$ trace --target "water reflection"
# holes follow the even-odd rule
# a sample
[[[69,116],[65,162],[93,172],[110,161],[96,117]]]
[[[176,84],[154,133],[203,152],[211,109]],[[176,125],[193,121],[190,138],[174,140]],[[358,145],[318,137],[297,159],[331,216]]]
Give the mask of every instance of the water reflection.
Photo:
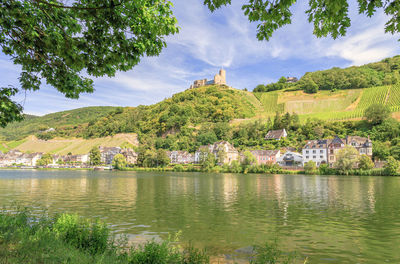
[[[398,214],[400,207],[400,179],[387,177],[272,175],[177,173],[100,172],[83,171],[0,171],[0,203],[5,206],[15,202],[40,209],[47,208],[50,213],[63,212],[74,212],[90,218],[99,218],[109,223],[117,234],[128,234],[131,239],[138,241],[154,238],[165,238],[167,234],[182,230],[182,241],[194,241],[196,246],[207,247],[212,254],[228,254],[236,250],[277,237],[287,250],[295,250],[309,257],[309,263],[334,263],[345,262],[380,263],[384,261],[391,263],[400,262],[400,218]]]

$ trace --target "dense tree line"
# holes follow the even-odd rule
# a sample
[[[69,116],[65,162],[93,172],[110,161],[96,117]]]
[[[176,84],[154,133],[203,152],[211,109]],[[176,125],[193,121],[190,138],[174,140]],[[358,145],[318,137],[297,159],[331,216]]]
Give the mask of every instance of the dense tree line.
[[[302,90],[308,93],[315,93],[319,90],[328,90],[332,91],[346,89],[352,89],[373,87],[378,86],[395,84],[400,80],[400,76],[399,72],[400,68],[400,56],[396,56],[391,58],[387,58],[379,62],[367,64],[362,66],[355,66],[343,69],[335,67],[331,69],[327,70],[311,72],[306,73],[299,81],[294,84],[285,83],[283,79],[285,77],[281,77],[278,82],[265,85],[261,84],[254,88],[253,92],[267,92],[277,90]]]

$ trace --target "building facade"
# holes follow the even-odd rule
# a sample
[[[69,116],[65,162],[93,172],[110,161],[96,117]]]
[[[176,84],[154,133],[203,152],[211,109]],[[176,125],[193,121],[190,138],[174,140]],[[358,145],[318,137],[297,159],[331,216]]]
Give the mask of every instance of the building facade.
[[[279,140],[287,137],[287,133],[285,129],[281,129],[277,130],[272,130],[268,131],[268,132],[265,137],[265,140]]]
[[[101,163],[108,164],[112,164],[112,161],[115,155],[121,153],[121,148],[119,147],[105,147],[101,146],[99,147],[101,158]]]
[[[370,157],[372,157],[372,152],[373,148],[372,146],[372,142],[368,135],[368,138],[356,136],[346,136],[346,144],[351,146],[358,150],[359,154],[362,155],[364,154]]]
[[[309,161],[311,161],[315,162],[316,166],[318,167],[322,164],[327,164],[328,158],[328,140],[311,140],[306,143],[302,150],[303,161],[303,165]]]
[[[256,160],[256,163],[259,165],[263,164],[276,163],[280,155],[280,151],[278,150],[251,150],[250,152],[252,153]]]
[[[194,155],[186,151],[167,151],[167,154],[172,164],[185,164],[194,163],[195,161]]]
[[[303,158],[301,154],[296,152],[288,151],[287,151],[277,159],[277,163],[281,166],[286,167],[301,167],[303,164]]]
[[[230,164],[231,162],[235,160],[239,160],[239,153],[229,142],[225,141],[220,141],[213,144],[202,146],[195,152],[195,163],[200,163],[205,156],[209,154],[206,153],[212,153],[215,157],[218,163],[221,164]]]

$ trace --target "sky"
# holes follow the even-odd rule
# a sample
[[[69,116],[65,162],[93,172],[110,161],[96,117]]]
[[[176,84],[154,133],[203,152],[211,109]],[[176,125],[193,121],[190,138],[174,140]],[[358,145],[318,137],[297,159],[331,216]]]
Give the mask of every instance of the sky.
[[[95,92],[91,94],[82,94],[79,99],[68,99],[51,86],[43,86],[39,91],[22,93],[15,97],[15,101],[23,105],[25,113],[38,115],[89,106],[133,106],[154,104],[188,88],[194,80],[207,78],[211,80],[221,67],[226,70],[227,84],[235,88],[252,90],[258,84],[264,84],[277,81],[281,76],[294,76],[299,78],[307,72],[332,68],[366,64],[399,54],[400,48],[399,35],[384,34],[384,25],[388,19],[381,10],[371,18],[358,14],[356,5],[350,7],[350,16],[352,24],[346,35],[335,40],[331,38],[318,38],[313,35],[313,26],[308,23],[305,13],[308,1],[299,1],[292,8],[293,15],[292,24],[284,27],[275,32],[270,41],[258,41],[256,37],[256,24],[248,21],[241,9],[241,4],[245,1],[237,0],[230,6],[224,7],[212,13],[202,4],[203,0],[172,0],[174,12],[181,30],[178,34],[166,37],[167,46],[158,57],[143,58],[139,64],[129,71],[118,73],[114,78],[104,77],[94,79]],[[12,85],[18,86],[19,66],[13,64],[10,58],[0,52],[0,87]]]

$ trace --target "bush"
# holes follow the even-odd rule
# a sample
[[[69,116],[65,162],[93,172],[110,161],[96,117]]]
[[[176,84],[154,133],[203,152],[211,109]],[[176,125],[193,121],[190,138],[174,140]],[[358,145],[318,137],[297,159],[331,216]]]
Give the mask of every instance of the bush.
[[[28,211],[24,210],[13,214],[0,211],[0,263],[92,263],[153,264],[204,264],[209,263],[209,258],[204,251],[196,249],[190,245],[183,249],[173,245],[168,241],[160,243],[152,241],[136,248],[127,249],[126,241],[118,246],[110,237],[108,227],[101,223],[90,224],[86,219],[80,218],[76,215],[64,214],[55,218],[44,217],[36,220]]]
[[[364,115],[369,122],[373,125],[377,125],[383,123],[383,121],[389,118],[390,116],[390,110],[388,106],[380,104],[374,104],[370,106],[365,110]]]
[[[306,174],[315,174],[317,171],[316,163],[313,161],[311,160],[307,162],[304,166],[304,170]]]
[[[374,168],[374,164],[372,160],[367,155],[363,154],[363,156],[362,154],[359,160],[359,169],[364,170],[372,170],[370,169]]]
[[[320,174],[325,175],[333,175],[338,174],[337,170],[333,168],[330,168],[328,164],[321,164],[318,169]]]
[[[79,249],[87,250],[92,254],[99,253],[103,253],[107,249],[108,243],[108,239],[110,231],[107,226],[103,223],[98,222],[94,223],[90,223],[86,220],[80,218],[76,215],[67,214],[63,214],[56,219],[53,229],[57,236],[67,243]]]
[[[384,167],[384,174],[390,176],[392,176],[397,175],[399,168],[399,162],[392,157],[389,157],[387,160],[387,162]]]
[[[184,167],[180,164],[176,164],[173,168],[173,171],[178,172],[183,172],[184,171]]]
[[[255,253],[252,260],[249,262],[252,264],[264,264],[271,263],[269,264],[282,263],[288,264],[292,263],[295,263],[296,253],[286,254],[278,248],[278,245],[276,240],[272,243],[268,243],[268,242],[261,246],[258,245],[254,246],[254,251]]]

